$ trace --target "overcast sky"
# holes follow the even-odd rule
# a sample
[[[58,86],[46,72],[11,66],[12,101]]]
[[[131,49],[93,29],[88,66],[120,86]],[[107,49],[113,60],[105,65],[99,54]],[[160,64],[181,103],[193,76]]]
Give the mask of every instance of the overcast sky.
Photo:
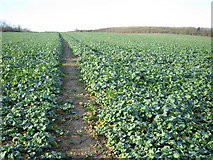
[[[23,28],[27,28],[33,31],[69,31],[77,29],[95,29],[107,27],[130,26],[160,26],[183,27],[211,27],[211,0],[0,0],[0,20],[6,20],[9,24],[21,25]]]

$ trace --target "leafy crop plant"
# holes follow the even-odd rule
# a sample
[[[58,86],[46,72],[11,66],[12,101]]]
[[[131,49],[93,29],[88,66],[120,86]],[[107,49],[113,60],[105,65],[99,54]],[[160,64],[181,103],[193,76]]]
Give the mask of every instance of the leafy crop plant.
[[[58,101],[57,94],[59,93],[61,81],[60,77],[61,73],[60,67],[60,63],[62,48],[59,37],[57,33],[2,33],[3,40],[2,53],[2,75],[1,79],[2,87],[2,101],[3,107],[1,108],[2,118],[2,124],[0,128],[0,132],[2,133],[1,159],[36,159],[42,156],[41,153],[46,149],[50,148],[56,144],[54,138],[50,132],[54,129],[52,124],[56,117],[55,108],[58,107]]]
[[[108,140],[108,144],[120,158],[164,159],[211,159],[212,155],[212,112],[212,60],[210,42],[210,38],[202,37],[178,35],[138,34],[87,33],[63,33],[63,37],[67,40],[74,53],[79,56],[82,78],[85,82],[90,93],[96,96],[96,101],[102,107],[97,110],[99,120],[96,123],[96,128],[98,132],[105,135]]]

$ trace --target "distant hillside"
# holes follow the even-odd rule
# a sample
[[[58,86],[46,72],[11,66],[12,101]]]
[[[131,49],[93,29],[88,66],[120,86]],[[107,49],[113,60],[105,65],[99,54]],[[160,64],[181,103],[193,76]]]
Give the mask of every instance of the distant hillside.
[[[111,28],[105,28],[93,30],[78,30],[75,32],[107,32],[124,33],[157,33],[174,34],[181,34],[192,35],[207,36],[211,37],[211,29],[209,28],[203,28],[197,27],[199,28],[189,27],[113,27]]]

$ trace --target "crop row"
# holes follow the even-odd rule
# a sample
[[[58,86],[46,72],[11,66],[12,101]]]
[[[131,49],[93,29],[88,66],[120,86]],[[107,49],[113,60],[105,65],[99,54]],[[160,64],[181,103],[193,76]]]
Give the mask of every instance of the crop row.
[[[179,158],[183,159],[204,158],[210,157],[213,149],[212,132],[212,95],[211,91],[212,81],[212,70],[211,66],[212,58],[210,54],[210,38],[201,37],[194,37],[178,35],[150,35],[146,34],[134,35],[130,35],[99,33],[64,33],[63,36],[68,42],[74,53],[80,57],[82,78],[87,83],[87,90],[96,96],[96,100],[103,107],[97,110],[99,119],[96,125],[97,131],[107,137],[108,143],[119,156],[123,158],[166,158],[170,159]]]
[[[57,94],[59,93],[61,82],[60,60],[61,58],[62,48],[59,36],[57,33],[3,33],[2,60],[2,76],[1,80],[2,86],[2,101],[3,107],[1,107],[2,117],[2,124],[0,130],[2,134],[2,139],[1,158],[6,159],[32,159],[39,156],[41,152],[55,144],[54,138],[50,132],[53,128],[52,124],[56,118],[55,107],[57,107]]]

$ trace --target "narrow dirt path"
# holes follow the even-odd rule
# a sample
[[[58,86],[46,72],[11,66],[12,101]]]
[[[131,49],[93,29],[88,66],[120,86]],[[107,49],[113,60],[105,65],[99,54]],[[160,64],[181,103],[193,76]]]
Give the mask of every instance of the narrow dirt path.
[[[72,114],[61,111],[58,111],[59,118],[63,118],[72,116],[73,118],[69,119],[65,121],[58,121],[57,124],[58,128],[63,129],[68,135],[56,137],[57,145],[54,149],[56,151],[68,154],[75,158],[109,158],[108,150],[104,144],[104,138],[97,136],[93,136],[91,126],[84,122],[83,116],[88,110],[79,104],[81,102],[85,103],[92,99],[86,92],[84,83],[79,81],[80,77],[80,73],[78,69],[79,65],[77,62],[77,57],[75,57],[69,47],[67,42],[61,37],[63,45],[63,50],[64,54],[63,59],[62,70],[64,73],[63,80],[63,84],[61,94],[61,104],[64,104],[68,102],[75,106],[75,110],[74,108],[75,114]]]

